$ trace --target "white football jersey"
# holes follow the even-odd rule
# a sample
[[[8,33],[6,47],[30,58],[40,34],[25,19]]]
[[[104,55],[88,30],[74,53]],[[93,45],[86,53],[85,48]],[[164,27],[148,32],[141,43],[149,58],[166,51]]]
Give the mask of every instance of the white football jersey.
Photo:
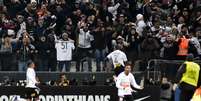
[[[32,68],[28,68],[26,72],[26,87],[31,88],[36,88],[36,83],[37,83],[35,70]]]
[[[55,45],[55,46],[57,53],[57,61],[71,61],[72,59],[72,53],[75,48],[74,43],[71,41],[66,41],[58,40]]]
[[[115,68],[118,64],[122,64],[120,65],[124,66],[124,62],[128,61],[127,60],[127,57],[125,53],[119,50],[116,50],[112,52],[107,56],[107,58],[112,60],[112,61]]]
[[[131,84],[134,88],[141,89],[141,88],[136,82],[134,77],[132,73],[130,73],[127,75],[126,76],[125,72],[123,72],[119,74],[117,78],[116,85],[116,86],[118,89],[118,96],[124,97],[126,95],[132,95],[132,91]]]

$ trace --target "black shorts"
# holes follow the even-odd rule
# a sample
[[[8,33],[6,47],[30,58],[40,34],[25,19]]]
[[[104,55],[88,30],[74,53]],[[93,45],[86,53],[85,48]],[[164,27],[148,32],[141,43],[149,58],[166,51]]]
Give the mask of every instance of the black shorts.
[[[114,68],[114,72],[117,77],[121,72],[125,71],[124,70],[124,66],[120,65],[122,66],[116,67]]]
[[[125,95],[123,99],[123,101],[133,101],[133,96],[131,95]]]
[[[26,91],[25,98],[30,99],[39,97],[39,90],[36,88],[26,88]]]

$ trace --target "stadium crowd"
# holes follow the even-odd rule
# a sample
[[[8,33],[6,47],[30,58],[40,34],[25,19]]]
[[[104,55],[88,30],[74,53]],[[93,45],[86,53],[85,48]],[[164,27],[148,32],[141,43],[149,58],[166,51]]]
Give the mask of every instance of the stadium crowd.
[[[37,66],[37,71],[57,71],[57,65],[60,72],[65,65],[67,71],[69,71],[71,66],[71,61],[76,61],[76,71],[83,71],[83,67],[79,64],[86,60],[88,63],[88,70],[92,72],[92,57],[96,60],[97,71],[104,71],[106,66],[105,61],[106,56],[115,49],[115,47],[120,45],[123,46],[122,50],[126,53],[128,60],[132,61],[134,65],[135,62],[140,60],[146,63],[149,59],[158,58],[175,60],[176,59],[183,60],[188,53],[192,53],[197,57],[201,57],[201,50],[200,46],[201,38],[201,2],[197,0],[122,0],[0,0],[0,67],[1,71],[25,71],[26,64],[30,59],[35,61]],[[144,68],[140,68],[140,70],[144,70]]]

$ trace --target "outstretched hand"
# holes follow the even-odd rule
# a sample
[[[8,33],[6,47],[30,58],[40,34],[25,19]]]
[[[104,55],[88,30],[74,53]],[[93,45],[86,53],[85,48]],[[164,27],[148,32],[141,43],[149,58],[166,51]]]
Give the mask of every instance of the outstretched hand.
[[[141,85],[140,90],[143,90],[145,88],[142,86]]]

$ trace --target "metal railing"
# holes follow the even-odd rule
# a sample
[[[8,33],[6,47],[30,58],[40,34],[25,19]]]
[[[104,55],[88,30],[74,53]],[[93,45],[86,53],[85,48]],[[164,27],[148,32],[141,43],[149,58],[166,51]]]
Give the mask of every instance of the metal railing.
[[[181,64],[185,62],[185,60],[169,60],[155,59],[151,59],[150,61],[149,59],[147,66],[147,70],[144,72],[147,72],[147,79],[153,79],[155,81],[160,81],[163,76],[162,72],[163,72],[161,69],[168,68],[175,68],[177,70],[180,66]],[[193,61],[201,65],[201,60],[197,60]],[[154,73],[153,74],[151,78],[150,73]],[[171,67],[168,67],[168,65],[171,65]],[[169,72],[170,71],[166,71],[164,72]],[[175,74],[174,76],[176,76]]]

